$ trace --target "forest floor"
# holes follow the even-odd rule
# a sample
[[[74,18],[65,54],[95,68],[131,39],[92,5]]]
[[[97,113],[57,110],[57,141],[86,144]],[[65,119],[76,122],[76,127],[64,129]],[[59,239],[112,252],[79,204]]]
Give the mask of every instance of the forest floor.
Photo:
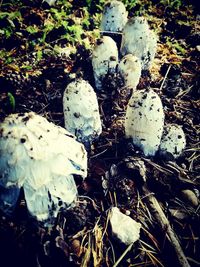
[[[149,1],[141,0],[137,5],[135,1],[126,1],[130,17],[141,14],[145,15],[151,27],[157,32],[159,39],[156,57],[149,74],[143,74],[137,89],[152,87],[161,97],[165,112],[165,122],[181,125],[186,135],[187,146],[182,155],[176,160],[163,161],[159,157],[147,158],[139,151],[128,144],[124,138],[123,122],[126,104],[130,96],[125,95],[114,87],[108,78],[106,91],[102,93],[97,92],[103,126],[103,132],[99,140],[95,142],[89,155],[89,174],[84,182],[77,181],[80,198],[75,208],[60,214],[54,227],[47,229],[37,225],[28,217],[23,192],[14,215],[11,219],[0,213],[0,254],[1,266],[57,267],[76,266],[179,266],[176,253],[167,235],[167,229],[161,229],[148,202],[143,189],[143,181],[138,173],[131,169],[130,164],[136,157],[144,162],[147,170],[147,180],[146,184],[159,203],[179,241],[186,258],[191,266],[200,266],[200,260],[200,141],[200,85],[199,81],[200,43],[200,16],[195,8],[186,1]],[[62,96],[67,84],[75,77],[83,77],[95,88],[91,60],[91,52],[97,37],[100,36],[99,23],[104,1],[59,1],[53,8],[39,1],[0,1],[0,121],[10,113],[34,111],[60,126],[64,126]],[[109,209],[114,206],[118,206],[122,212],[127,213],[142,225],[140,240],[128,248],[113,238],[109,223]],[[61,52],[60,47],[67,48]]]

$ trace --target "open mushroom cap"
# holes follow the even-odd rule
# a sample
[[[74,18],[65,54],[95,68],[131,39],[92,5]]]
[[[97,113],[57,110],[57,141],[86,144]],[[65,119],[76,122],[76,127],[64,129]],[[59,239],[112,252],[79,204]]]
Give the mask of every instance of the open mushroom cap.
[[[0,126],[0,171],[1,175],[0,182],[0,190],[4,191],[5,197],[0,197],[0,208],[4,211],[12,209],[16,202],[18,191],[23,185],[27,206],[30,214],[40,220],[48,219],[52,214],[56,215],[62,206],[66,207],[70,206],[72,201],[76,198],[77,191],[73,175],[79,175],[84,178],[87,174],[87,154],[83,145],[76,141],[75,137],[66,130],[47,121],[47,119],[32,112],[28,113],[9,115]]]

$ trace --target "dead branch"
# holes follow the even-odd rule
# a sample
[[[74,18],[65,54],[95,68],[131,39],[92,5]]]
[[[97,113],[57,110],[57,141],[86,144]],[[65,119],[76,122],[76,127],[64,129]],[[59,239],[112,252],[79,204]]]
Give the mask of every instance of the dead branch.
[[[146,197],[146,200],[149,207],[150,208],[153,215],[156,220],[157,223],[161,230],[161,231],[165,231],[166,233],[167,238],[169,241],[176,254],[177,260],[181,267],[190,267],[190,266],[186,257],[181,247],[177,237],[170,224],[164,213],[159,204],[153,193],[150,191],[146,185],[143,186],[143,191]]]

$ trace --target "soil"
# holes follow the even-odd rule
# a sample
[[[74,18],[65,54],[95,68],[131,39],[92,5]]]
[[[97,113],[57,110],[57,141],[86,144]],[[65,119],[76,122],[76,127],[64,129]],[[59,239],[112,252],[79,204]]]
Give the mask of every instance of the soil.
[[[89,161],[88,176],[85,181],[76,180],[80,196],[76,205],[70,210],[61,212],[54,226],[48,229],[37,224],[27,213],[24,197],[22,192],[17,208],[12,217],[8,217],[0,213],[0,250],[1,266],[30,266],[53,267],[76,266],[112,266],[127,248],[113,237],[108,220],[109,209],[114,206],[118,206],[122,212],[127,213],[142,225],[141,235],[140,239],[123,258],[118,266],[179,266],[170,244],[167,240],[165,230],[161,231],[145,201],[142,186],[146,183],[159,202],[178,238],[182,248],[191,266],[200,266],[200,214],[199,203],[194,205],[195,200],[199,201],[200,191],[199,175],[200,171],[200,135],[200,99],[199,66],[200,58],[200,27],[198,11],[197,7],[186,4],[178,9],[161,4],[155,0],[143,7],[151,26],[159,32],[159,41],[155,61],[149,73],[143,73],[138,89],[152,87],[160,96],[164,106],[166,123],[175,123],[182,126],[186,135],[187,147],[179,159],[161,159],[158,154],[155,158],[147,158],[124,137],[123,123],[126,106],[131,93],[121,90],[122,81],[119,77],[107,76],[105,82],[105,92],[97,92],[103,126],[103,132],[100,138],[94,143],[89,155]],[[67,84],[74,78],[72,74],[87,80],[95,87],[91,62],[91,49],[86,49],[83,45],[77,44],[77,51],[67,56],[60,56],[45,50],[42,59],[38,60],[34,48],[27,51],[24,47],[26,36],[22,37],[14,35],[6,40],[2,38],[0,42],[0,48],[5,50],[13,56],[14,60],[10,63],[0,59],[1,68],[0,75],[0,121],[11,113],[34,111],[60,126],[64,126],[62,102],[62,96]],[[33,5],[27,2],[23,9],[26,25],[41,25],[47,15],[49,7],[35,1]],[[63,29],[59,28],[48,37],[49,42],[61,35]],[[139,159],[147,170],[144,178],[142,167],[135,163],[135,159]],[[130,16],[142,9],[137,5],[128,12]],[[77,15],[80,8],[79,1],[75,1],[74,5]],[[0,27],[5,26],[8,21],[1,18]],[[183,194],[183,190],[190,190],[190,197]],[[21,25],[16,21],[16,30],[21,31]],[[15,98],[15,105],[13,105],[9,93]],[[13,6],[6,6],[6,10],[1,11],[11,11]],[[31,70],[24,68],[20,66],[31,66]],[[95,13],[93,5],[90,12]]]

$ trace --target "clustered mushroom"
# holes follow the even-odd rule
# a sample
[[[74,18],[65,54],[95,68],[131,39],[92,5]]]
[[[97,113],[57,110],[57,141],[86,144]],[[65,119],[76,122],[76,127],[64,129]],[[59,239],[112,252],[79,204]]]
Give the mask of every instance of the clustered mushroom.
[[[67,85],[63,97],[63,107],[66,130],[49,122],[43,117],[32,112],[21,114],[10,114],[0,126],[0,209],[7,214],[12,213],[19,198],[21,188],[23,188],[26,202],[29,213],[40,222],[48,222],[53,220],[61,209],[71,207],[77,196],[77,190],[73,175],[78,175],[85,179],[87,175],[87,154],[85,147],[90,149],[91,143],[102,133],[102,128],[97,98],[95,91],[89,83],[82,79],[76,79]],[[145,17],[136,17],[127,21],[127,13],[124,6],[121,2],[114,0],[105,5],[101,26],[104,31],[113,31],[122,32],[121,60],[119,61],[118,49],[116,43],[111,37],[105,36],[98,40],[92,54],[92,63],[95,82],[97,92],[103,89],[103,81],[107,74],[118,72],[124,79],[124,86],[132,89],[132,94],[127,107],[125,121],[125,137],[131,139],[134,145],[143,151],[145,156],[154,156],[158,150],[161,156],[171,155],[175,158],[180,156],[186,144],[184,132],[178,125],[168,125],[164,127],[164,113],[160,96],[152,89],[137,90],[137,86],[139,82],[142,70],[149,68],[155,56],[157,40],[156,35],[151,31]],[[116,236],[121,238],[122,242],[127,244],[139,238],[140,225],[123,215],[117,208],[112,208],[110,223],[114,233],[118,225],[118,220],[126,220],[121,233],[116,232]],[[137,229],[134,237],[129,241],[130,233],[126,227],[130,224]],[[47,1],[51,4],[55,1]]]
[[[105,5],[102,17],[101,28],[104,31],[117,32],[121,32],[122,38],[121,48],[119,52],[119,58],[122,57],[118,64],[115,60],[115,72],[118,72],[124,80],[124,86],[132,89],[132,94],[127,107],[124,127],[125,125],[125,136],[131,139],[134,145],[143,151],[145,156],[154,156],[159,151],[159,155],[165,157],[166,153],[170,153],[172,157],[176,158],[181,155],[181,153],[185,147],[185,138],[184,133],[178,125],[170,127],[170,132],[168,127],[164,127],[164,112],[161,100],[158,94],[151,89],[136,90],[139,82],[142,70],[147,70],[150,68],[155,56],[157,47],[157,35],[150,28],[146,19],[146,18],[136,16],[128,20],[124,5],[120,1],[111,0]],[[103,89],[102,81],[109,72],[108,68],[103,72],[100,73],[94,66],[93,70],[97,89]],[[92,60],[98,61],[93,52],[93,56]],[[96,51],[98,48],[98,43],[93,50]],[[113,40],[112,45],[115,49],[116,54],[116,46],[113,45]],[[122,17],[121,23],[119,25],[120,17]],[[98,81],[96,78],[98,75]]]
[[[143,17],[135,17],[128,20],[127,17],[127,13],[124,4],[119,1],[113,0],[106,3],[103,12],[101,23],[101,30],[108,35],[109,31],[111,35],[117,33],[122,35],[122,40],[120,52],[117,51],[117,45],[111,37],[105,36],[98,40],[93,51],[92,59],[93,71],[97,90],[103,90],[103,81],[107,74],[116,72],[121,74],[125,81],[125,87],[130,85],[135,89],[139,81],[137,77],[141,76],[141,70],[148,70],[150,67],[154,59],[157,47],[157,36],[149,27],[147,20]],[[119,63],[118,61],[118,55],[123,57]]]

